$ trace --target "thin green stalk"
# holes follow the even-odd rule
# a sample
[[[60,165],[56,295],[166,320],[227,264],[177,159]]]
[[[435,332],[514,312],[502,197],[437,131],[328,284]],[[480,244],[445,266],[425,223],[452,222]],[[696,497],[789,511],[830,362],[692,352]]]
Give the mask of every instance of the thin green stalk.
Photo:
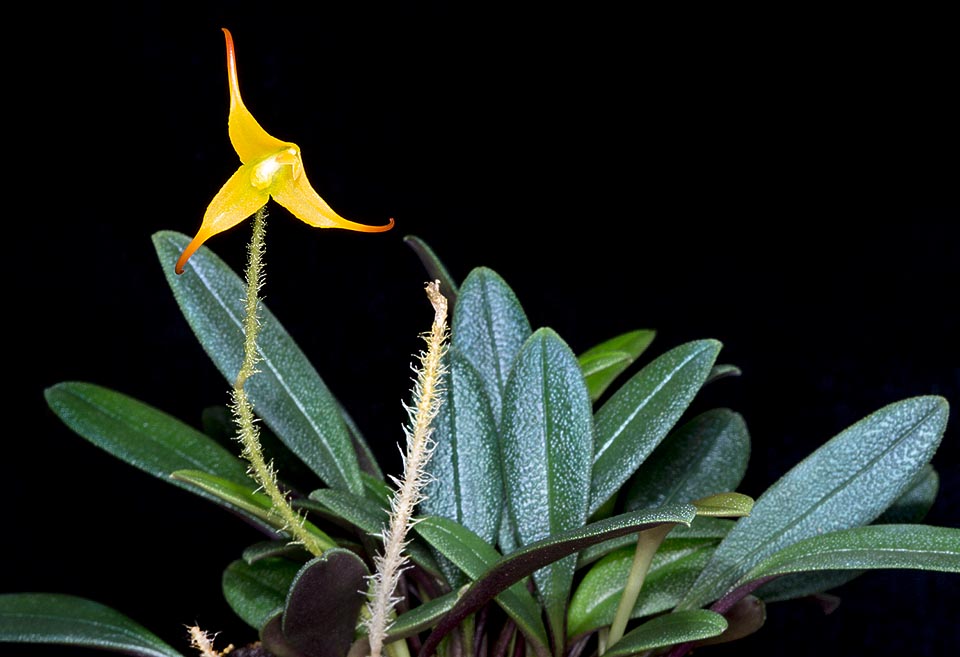
[[[653,557],[665,537],[675,525],[668,523],[648,529],[639,533],[634,557],[623,594],[620,599],[615,617],[609,631],[605,649],[608,649],[621,639],[629,621]]]
[[[314,557],[323,554],[324,547],[318,539],[304,528],[304,517],[292,508],[284,492],[280,489],[273,464],[265,459],[259,438],[259,431],[251,402],[245,390],[245,382],[257,372],[258,354],[257,343],[260,327],[258,311],[260,302],[259,293],[264,281],[265,209],[261,208],[254,216],[252,238],[248,248],[248,260],[246,270],[246,293],[243,322],[244,340],[244,357],[232,391],[232,408],[238,429],[238,439],[242,445],[241,455],[249,462],[248,471],[271,500],[274,512],[282,519],[285,529],[297,543],[301,543]]]

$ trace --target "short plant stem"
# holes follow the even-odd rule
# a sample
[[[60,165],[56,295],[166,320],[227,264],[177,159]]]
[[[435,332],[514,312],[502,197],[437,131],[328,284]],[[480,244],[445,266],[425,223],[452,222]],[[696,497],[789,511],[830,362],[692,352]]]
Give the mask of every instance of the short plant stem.
[[[446,350],[447,326],[447,301],[439,290],[439,282],[427,284],[426,291],[435,313],[431,330],[423,336],[428,348],[421,355],[413,392],[413,403],[407,409],[411,424],[406,429],[406,450],[403,456],[403,473],[401,479],[393,479],[397,488],[392,498],[388,526],[383,528],[384,551],[375,558],[376,572],[373,576],[368,607],[367,626],[371,657],[381,657],[392,611],[397,601],[396,594],[397,585],[406,563],[404,549],[408,542],[407,533],[414,523],[413,514],[417,504],[422,500],[427,477],[426,466],[432,454],[432,423],[442,403],[442,381],[445,373],[443,357]]]
[[[609,632],[606,648],[610,648],[622,638],[632,613],[653,557],[665,537],[673,527],[673,524],[663,524],[640,532],[638,536],[637,545],[628,578]]]
[[[265,209],[261,208],[254,216],[252,238],[248,248],[248,260],[246,270],[246,293],[243,322],[244,340],[244,355],[232,392],[232,408],[238,429],[238,439],[242,445],[242,456],[249,462],[248,471],[272,502],[272,511],[282,519],[286,531],[312,554],[318,556],[323,553],[323,547],[316,537],[303,527],[304,518],[292,508],[286,496],[279,486],[273,464],[265,459],[260,443],[259,433],[253,408],[245,389],[246,381],[257,373],[258,354],[257,341],[260,329],[259,314],[259,292],[264,280]]]

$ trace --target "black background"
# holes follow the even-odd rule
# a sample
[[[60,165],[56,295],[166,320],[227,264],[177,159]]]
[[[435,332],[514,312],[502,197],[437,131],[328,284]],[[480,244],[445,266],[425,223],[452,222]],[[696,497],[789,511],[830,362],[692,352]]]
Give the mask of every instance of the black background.
[[[227,94],[221,26],[233,30],[245,103],[270,133],[299,144],[313,185],[343,216],[374,225],[394,216],[397,228],[381,236],[311,229],[271,203],[266,299],[394,473],[411,357],[431,314],[421,290],[426,275],[401,237],[414,233],[430,243],[460,281],[478,264],[494,268],[512,285],[534,326],[552,326],[577,352],[625,330],[656,327],[655,355],[692,338],[715,337],[725,344],[720,361],[739,364],[745,375],[709,387],[693,410],[724,404],[744,413],[753,437],[752,467],[740,490],[755,496],[826,439],[877,408],[912,395],[938,394],[960,404],[958,170],[957,44],[938,15],[619,14],[600,7],[570,11],[426,5],[146,2],[68,9],[18,28],[33,46],[16,53],[9,83],[25,113],[8,131],[15,166],[9,182],[5,472],[12,472],[0,590],[68,592],[111,604],[185,651],[182,624],[195,622],[239,645],[254,638],[220,598],[220,572],[257,534],[217,508],[141,473],[92,447],[60,424],[43,402],[43,388],[63,380],[85,380],[116,388],[198,426],[201,409],[226,402],[227,386],[195,342],[166,285],[149,236],[159,229],[195,233],[208,200],[239,164],[226,136]],[[827,618],[803,601],[774,605],[760,634],[717,653],[940,655],[956,647],[956,576],[882,570],[841,588],[842,607]],[[943,483],[928,523],[960,527],[957,417],[955,410],[935,463]],[[241,268],[250,226],[245,224],[207,244],[233,265]]]

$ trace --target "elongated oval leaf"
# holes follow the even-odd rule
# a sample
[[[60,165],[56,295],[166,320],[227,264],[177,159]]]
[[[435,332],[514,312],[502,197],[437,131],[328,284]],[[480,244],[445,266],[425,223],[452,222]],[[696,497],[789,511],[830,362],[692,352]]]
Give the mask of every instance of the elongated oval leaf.
[[[637,359],[650,345],[657,333],[652,330],[635,330],[612,338],[589,349],[578,357],[589,392],[592,401],[596,401],[619,375]]]
[[[171,478],[173,472],[186,469],[204,471],[239,485],[250,485],[253,481],[247,476],[245,463],[210,438],[162,411],[110,389],[84,382],[63,382],[45,390],[45,398],[50,407],[66,425],[85,439],[116,457],[160,479],[222,504],[221,499],[188,482]],[[227,505],[229,509],[246,517],[259,527],[264,527],[262,521],[233,505]]]
[[[507,501],[520,545],[527,545],[551,535],[581,527],[586,523],[592,439],[591,407],[589,397],[575,357],[566,344],[551,329],[540,329],[531,336],[518,355],[505,390],[502,435],[503,469]],[[571,557],[533,574],[554,637],[562,637],[565,606],[570,593],[576,557]]]
[[[394,623],[392,623],[388,631],[387,638],[388,642],[415,635],[435,625],[443,615],[450,611],[458,599],[458,592],[454,591],[429,600],[398,616]],[[361,634],[366,632],[366,627],[361,627],[357,629]]]
[[[346,489],[356,494],[363,493],[358,461],[337,402],[308,360],[287,332],[265,305],[260,305],[261,331],[258,342],[258,373],[247,381],[246,389],[257,413],[285,444],[329,486]],[[153,241],[168,282],[185,317],[207,353],[231,385],[236,378],[243,356],[242,324],[244,313],[245,284],[226,264],[204,246],[190,260],[183,275],[176,275],[170,265],[189,242],[190,237],[170,231],[163,231],[153,235]]]
[[[213,475],[197,471],[176,471],[172,476],[176,479],[196,485],[219,499],[256,517],[279,532],[286,530],[286,522],[274,510],[269,496],[258,492],[250,485],[242,486]],[[324,550],[335,546],[334,541],[324,532],[308,521],[304,521],[303,527],[316,538],[319,546]]]
[[[0,642],[43,644],[57,644],[116,651],[139,657],[182,657],[180,653],[142,626],[120,613],[97,602],[69,595],[37,593],[0,594]]]
[[[495,542],[500,526],[503,497],[498,433],[482,379],[467,359],[455,348],[448,352],[448,374],[445,381],[446,392],[444,402],[434,423],[432,436],[436,445],[428,466],[428,483],[425,490],[426,498],[420,505],[423,513],[449,518],[466,527],[487,542]]]
[[[750,452],[750,443],[746,425],[741,415],[727,409],[714,409],[699,415],[669,434],[640,466],[633,477],[624,501],[626,510],[653,507],[675,502],[686,502],[719,492],[736,490],[745,474]]]
[[[876,518],[909,486],[915,475],[930,459],[940,441],[948,416],[947,402],[940,397],[917,397],[886,406],[850,427],[818,449],[769,488],[756,502],[751,515],[740,520],[718,547],[713,558],[679,607],[692,608],[719,598],[747,572],[767,557],[795,542],[813,535],[865,524]]]
[[[525,342],[531,334],[530,324],[515,294],[500,276],[488,268],[479,267],[472,270],[462,284],[452,322],[451,345],[457,349],[474,365],[484,382],[495,421],[500,424],[503,394],[514,360]]]
[[[454,521],[443,517],[424,517],[415,525],[415,529],[427,542],[459,568],[472,580],[478,579],[502,557],[495,548],[478,535]],[[516,623],[538,654],[547,654],[548,639],[540,616],[540,608],[520,581],[496,596],[497,602]]]
[[[683,504],[623,514],[590,524],[584,527],[554,535],[521,548],[504,557],[464,591],[455,605],[440,622],[424,644],[419,654],[422,657],[432,654],[442,638],[465,618],[512,585],[543,567],[598,543],[641,531],[665,523],[689,525],[696,516],[696,509],[693,505]]]
[[[598,411],[595,418],[595,441],[591,481],[589,513],[593,513],[621,487],[667,434],[683,413],[705,381],[721,347],[720,343],[714,340],[701,340],[680,346],[660,356],[628,380]]]
[[[606,657],[630,657],[649,650],[708,638],[721,634],[727,627],[727,621],[722,615],[705,610],[692,610],[668,614],[652,619],[625,635],[604,653]]]
[[[249,564],[242,560],[233,561],[224,571],[221,582],[224,597],[231,608],[243,621],[258,631],[262,629],[270,619],[283,609],[289,589],[302,565],[284,558],[268,557]]]

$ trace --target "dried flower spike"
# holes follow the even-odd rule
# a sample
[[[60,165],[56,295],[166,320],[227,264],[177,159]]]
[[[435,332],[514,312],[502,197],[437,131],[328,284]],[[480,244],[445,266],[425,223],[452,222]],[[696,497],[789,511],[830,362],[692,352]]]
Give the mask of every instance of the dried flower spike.
[[[382,232],[394,227],[393,218],[384,226],[370,226],[350,221],[337,214],[312,187],[304,171],[299,147],[295,144],[277,139],[263,129],[244,105],[240,94],[232,34],[223,27],[226,41],[230,102],[228,126],[229,138],[242,163],[241,167],[229,178],[208,206],[198,233],[182,253],[175,268],[177,274],[182,273],[186,262],[207,239],[236,225],[264,206],[271,197],[297,217],[309,225],[324,228],[340,228],[363,232]]]

